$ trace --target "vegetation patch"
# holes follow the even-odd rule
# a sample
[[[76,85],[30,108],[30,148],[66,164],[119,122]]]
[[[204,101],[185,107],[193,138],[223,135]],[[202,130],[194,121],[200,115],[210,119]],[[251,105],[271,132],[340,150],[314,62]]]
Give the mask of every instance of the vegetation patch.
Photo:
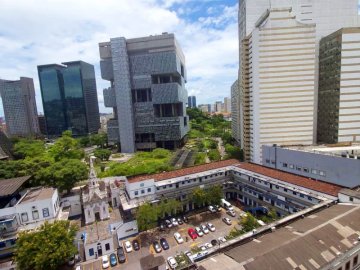
[[[109,169],[103,172],[99,175],[100,177],[117,176],[131,176],[145,174],[149,174],[172,170],[173,168],[170,164],[170,160],[173,154],[171,151],[159,148],[157,148],[150,152],[137,152],[134,157],[126,162],[122,163],[111,163]]]

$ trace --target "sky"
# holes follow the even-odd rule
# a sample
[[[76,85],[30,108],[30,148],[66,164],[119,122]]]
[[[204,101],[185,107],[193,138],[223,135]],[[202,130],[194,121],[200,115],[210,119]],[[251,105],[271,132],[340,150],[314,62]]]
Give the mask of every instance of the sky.
[[[237,16],[238,0],[0,0],[0,79],[17,80],[21,76],[34,78],[34,82],[38,112],[43,112],[40,89],[37,71],[37,65],[57,63],[80,60],[93,64],[95,68],[99,106],[101,112],[112,112],[111,108],[104,108],[102,89],[110,86],[109,82],[101,79],[99,64],[100,59],[99,54],[98,43],[108,41],[114,37],[132,38],[160,34],[164,32],[174,33],[185,55],[188,80],[186,86],[189,95],[195,95],[197,99],[197,104],[214,102],[230,95],[230,87],[237,77],[238,63],[238,45]],[[0,109],[0,115],[3,115],[2,103]]]

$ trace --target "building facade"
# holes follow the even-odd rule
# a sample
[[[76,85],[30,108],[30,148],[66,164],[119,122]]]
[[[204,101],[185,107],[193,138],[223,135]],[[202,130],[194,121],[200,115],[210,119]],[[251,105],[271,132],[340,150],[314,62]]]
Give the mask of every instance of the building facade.
[[[240,112],[242,111],[240,107],[240,101],[241,97],[239,94],[239,81],[237,80],[232,84],[231,89],[231,113],[232,123],[231,121],[232,136],[236,141],[239,144],[241,144],[240,129],[240,122],[241,124],[240,117]]]
[[[317,116],[318,64],[319,41],[323,37],[343,27],[359,26],[358,0],[351,0],[344,3],[331,0],[307,0],[299,1],[295,0],[253,1],[241,0],[239,4],[239,96],[242,95],[242,112],[244,116],[240,122],[240,131],[246,158],[252,162],[261,163],[261,145],[274,143],[282,145],[301,144],[310,144],[316,141]]]
[[[231,99],[229,97],[225,97],[224,100],[224,112],[227,113],[231,113]]]
[[[42,98],[47,131],[46,135],[50,137],[55,136],[60,136],[64,130],[71,130],[74,136],[84,136],[93,133],[97,133],[100,127],[99,112],[96,85],[94,66],[82,61],[74,61],[72,62],[65,62],[61,65],[55,64],[38,66],[38,71],[41,90],[42,94]]]
[[[318,102],[317,143],[323,143],[334,144],[340,142],[360,142],[360,108],[359,104],[360,100],[360,61],[356,60],[360,58],[359,42],[360,44],[360,27],[355,28],[343,28],[321,39],[320,43],[319,66],[319,87]]]
[[[197,107],[196,102],[196,96],[188,96],[188,107],[191,108],[195,108]]]
[[[114,118],[108,121],[108,138],[110,142],[120,143],[121,151],[130,153],[142,149],[152,149],[158,147],[173,149],[182,144],[189,129],[188,118],[186,114],[187,92],[185,88],[186,79],[185,58],[178,43],[173,34],[162,33],[162,35],[131,39],[119,38],[113,38],[109,42],[99,43],[100,55],[100,65],[103,79],[110,81],[111,85],[108,89],[104,89],[104,103],[106,107],[114,107]]]
[[[0,92],[2,100],[7,129],[7,133],[11,136],[35,136],[40,133],[37,115],[37,110],[35,96],[34,84],[32,78],[20,77],[20,80],[14,81],[0,80]]]
[[[318,146],[311,146],[285,147],[271,146],[263,145],[263,157],[262,164],[267,167],[274,168],[279,170],[330,183],[345,187],[352,188],[360,185],[359,176],[360,178],[360,145],[334,147]]]
[[[210,113],[211,111],[211,105],[209,104],[200,104],[199,106],[198,104],[198,108],[203,112],[206,113]]]

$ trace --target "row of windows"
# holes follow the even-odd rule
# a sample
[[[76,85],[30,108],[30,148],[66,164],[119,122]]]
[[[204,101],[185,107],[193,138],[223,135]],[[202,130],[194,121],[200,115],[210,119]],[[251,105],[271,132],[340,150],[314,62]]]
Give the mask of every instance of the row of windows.
[[[153,190],[151,188],[147,188],[147,192],[149,193]],[[142,189],[140,192],[141,194],[145,194],[145,189]],[[139,194],[139,191],[136,191],[134,192],[135,196],[138,196]]]
[[[28,219],[28,214],[27,212],[23,212],[22,214],[21,212],[21,218],[22,222],[26,222],[30,219]],[[32,219],[35,220],[39,219],[39,214],[38,210],[33,210],[32,213]],[[47,208],[43,208],[42,211],[43,218],[49,217],[49,209]]]
[[[282,167],[286,168],[295,169],[298,171],[302,171],[306,173],[312,172],[311,173],[313,174],[322,176],[326,176],[325,172],[321,170],[314,169],[312,168],[310,169],[306,167],[296,166],[293,164],[289,164],[284,162],[283,164],[282,162]]]
[[[359,261],[358,259],[358,255],[356,255],[353,259],[353,268],[358,265]],[[351,261],[349,261],[345,264],[345,268],[344,269],[346,270],[350,270],[351,268],[350,269],[351,263]],[[343,268],[344,267],[340,267],[340,268],[337,269],[339,270],[343,270]]]
[[[196,183],[198,179],[200,184],[202,181],[207,179],[210,178],[219,176],[224,175],[224,173],[222,172],[219,173],[216,173],[211,175],[197,178],[185,180],[177,183],[175,184],[171,184],[165,185],[161,187],[157,187],[156,189],[158,190],[162,189],[171,188],[173,187],[173,185],[177,188],[179,187],[180,183],[183,185],[188,184],[192,183],[190,182]],[[225,174],[226,175],[227,175],[227,171]]]

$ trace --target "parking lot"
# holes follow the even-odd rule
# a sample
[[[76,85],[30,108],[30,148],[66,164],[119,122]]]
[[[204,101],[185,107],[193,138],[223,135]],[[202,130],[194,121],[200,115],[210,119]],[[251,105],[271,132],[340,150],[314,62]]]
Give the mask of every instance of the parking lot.
[[[140,242],[141,250],[126,253],[126,262],[122,264],[118,264],[117,266],[108,268],[109,269],[118,269],[141,270],[140,259],[150,254],[154,254],[156,256],[162,256],[166,259],[170,256],[175,256],[181,253],[211,242],[211,240],[226,236],[234,226],[238,226],[238,217],[241,210],[234,206],[236,216],[232,217],[226,213],[226,212],[222,207],[220,212],[212,213],[208,211],[197,214],[188,216],[188,222],[171,228],[167,228],[163,231],[157,229],[139,234],[138,236],[123,240],[127,240],[131,241],[136,238]],[[212,223],[216,229],[214,232],[210,232],[194,240],[192,240],[188,234],[188,228],[194,228],[202,224],[206,225],[208,222]],[[159,253],[156,253],[152,244],[155,240],[159,241],[160,238],[165,238],[169,244],[170,248]],[[101,260],[96,260],[98,261],[89,264],[83,265],[83,269],[92,270],[101,270]],[[179,232],[184,240],[183,244],[178,244],[174,237],[174,232]],[[228,217],[232,222],[231,226],[226,224],[222,221],[223,217]],[[188,241],[185,240],[187,236]]]

